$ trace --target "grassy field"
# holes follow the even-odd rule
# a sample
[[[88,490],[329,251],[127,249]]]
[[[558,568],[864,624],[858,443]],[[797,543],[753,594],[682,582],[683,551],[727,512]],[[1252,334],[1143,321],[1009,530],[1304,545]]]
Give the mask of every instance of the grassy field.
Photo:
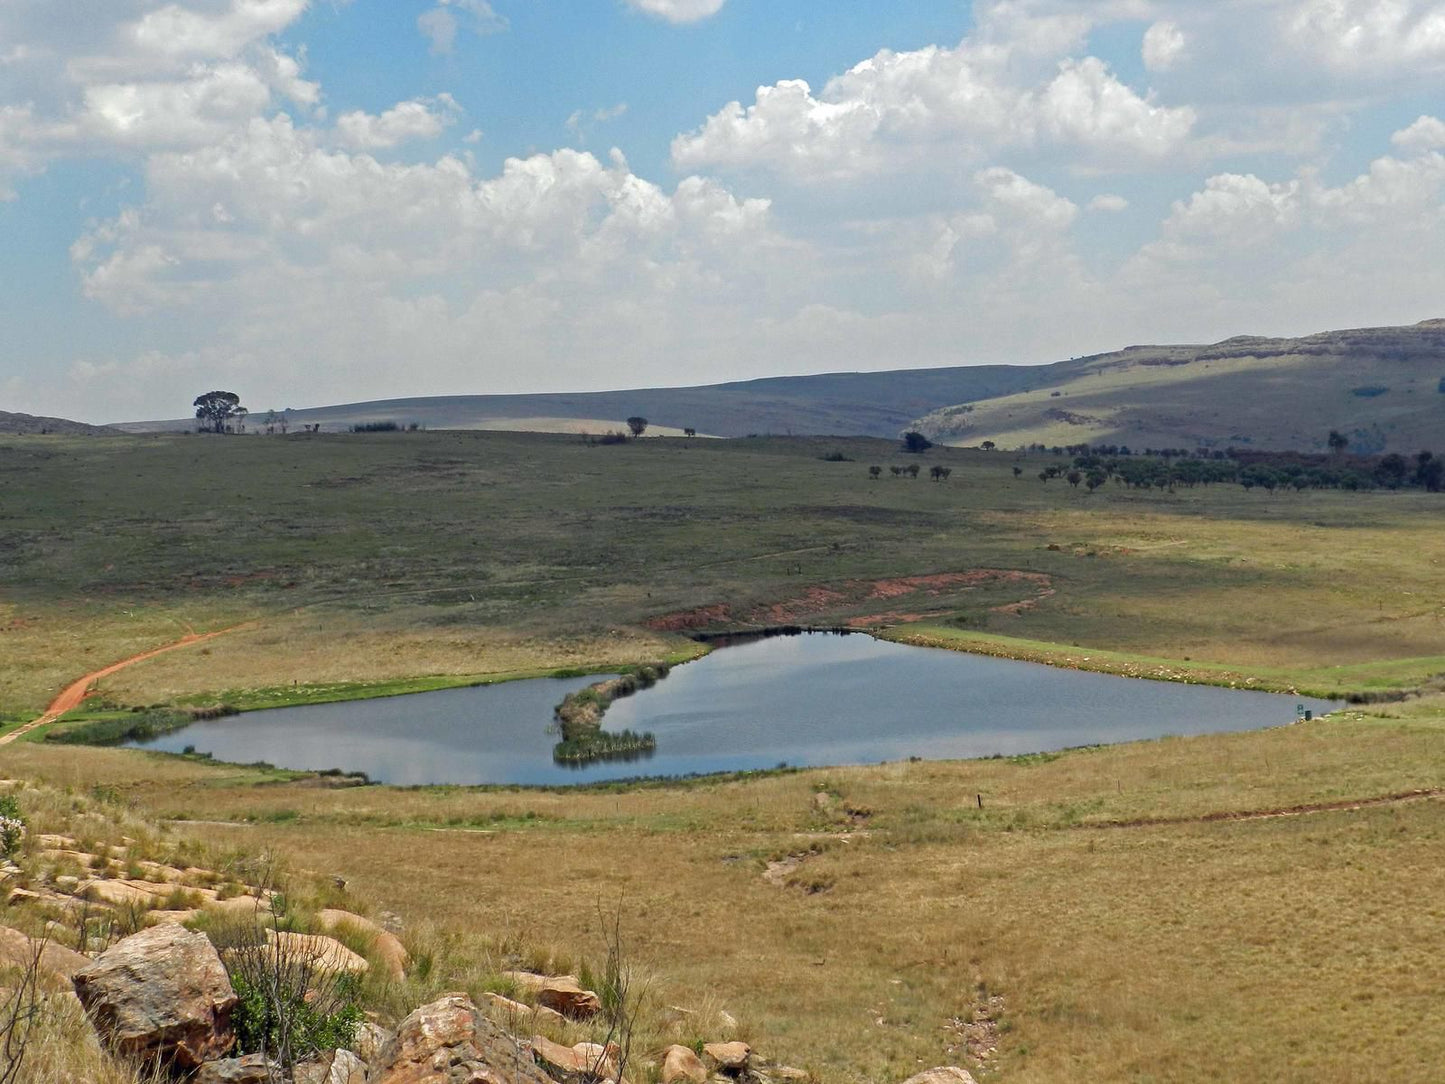
[[[1287,728],[1000,760],[900,764],[573,791],[325,786],[324,781],[180,758],[22,742],[0,748],[0,774],[103,799],[127,819],[170,819],[217,852],[275,850],[298,869],[345,876],[358,901],[404,915],[415,947],[429,947],[428,989],[485,988],[516,957],[571,965],[598,959],[598,906],[621,908],[633,958],[654,977],[645,1043],[716,1037],[722,1008],[761,1051],[832,1081],[898,1081],[928,1064],[972,1064],[984,1081],[1432,1081],[1445,1058],[1445,1012],[1433,963],[1445,949],[1445,871],[1437,860],[1445,827],[1445,696],[1430,694]],[[1445,669],[1445,547],[1437,495],[1084,490],[1012,475],[1015,456],[945,449],[922,457],[922,478],[892,478],[886,467],[908,461],[887,443],[866,440],[648,441],[612,448],[523,434],[422,433],[310,438],[16,439],[0,442],[0,712],[13,723],[34,715],[67,679],[185,633],[246,624],[227,636],[139,664],[103,681],[95,708],[226,700],[257,705],[545,670],[672,658],[695,648],[666,617],[726,605],[733,624],[793,618],[890,626],[886,634],[1106,670],[1336,692],[1425,687]],[[961,1025],[988,1004],[998,1019],[997,1056],[970,1063]],[[927,480],[933,462],[953,468],[946,483]]]

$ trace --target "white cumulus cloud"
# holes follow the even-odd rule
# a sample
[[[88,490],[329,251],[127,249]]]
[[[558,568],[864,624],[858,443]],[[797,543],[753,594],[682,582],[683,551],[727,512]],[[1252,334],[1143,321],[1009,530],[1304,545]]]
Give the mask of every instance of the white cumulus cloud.
[[[693,23],[713,16],[723,8],[726,0],[626,0],[627,4],[634,9],[675,24]]]
[[[460,115],[460,108],[451,96],[444,93],[433,99],[404,101],[379,115],[358,111],[347,112],[336,119],[337,140],[341,146],[356,150],[373,150],[393,148],[403,143],[435,138]]]
[[[417,18],[417,27],[430,43],[431,52],[438,54],[448,54],[454,51],[458,34],[463,28],[478,35],[497,33],[507,29],[508,21],[496,11],[487,0],[439,0]]]
[[[1185,36],[1179,25],[1167,20],[1162,20],[1151,25],[1145,32],[1142,42],[1142,58],[1147,69],[1156,72],[1167,71],[1175,65],[1184,51],[1186,44]]]

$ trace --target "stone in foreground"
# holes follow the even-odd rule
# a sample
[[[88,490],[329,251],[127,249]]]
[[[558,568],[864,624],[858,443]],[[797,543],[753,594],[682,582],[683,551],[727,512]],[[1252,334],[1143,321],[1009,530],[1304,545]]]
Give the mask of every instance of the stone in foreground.
[[[294,1071],[294,1084],[365,1084],[367,1072],[366,1063],[350,1050],[338,1049],[329,1052],[315,1059],[297,1066]]]
[[[704,1055],[717,1065],[718,1070],[727,1073],[736,1073],[746,1069],[752,1052],[748,1044],[738,1041],[721,1043],[709,1043],[704,1046]]]
[[[662,1084],[705,1084],[709,1074],[704,1064],[692,1048],[680,1045],[673,1045],[665,1052],[661,1073]]]
[[[253,1054],[238,1058],[223,1059],[206,1063],[191,1079],[190,1084],[271,1084],[272,1080],[281,1079],[281,1068],[260,1054]]]
[[[221,960],[207,936],[167,923],[125,938],[74,975],[75,991],[99,1035],[123,1054],[142,1060],[157,1060],[188,1069],[225,1055],[235,1042],[230,1013],[238,1001]]]
[[[969,1072],[958,1067],[949,1066],[933,1068],[920,1073],[908,1079],[904,1084],[976,1084],[975,1080]]]
[[[550,1079],[508,1034],[487,1018],[465,994],[449,994],[409,1014],[381,1054],[370,1078],[370,1084],[551,1084]]]

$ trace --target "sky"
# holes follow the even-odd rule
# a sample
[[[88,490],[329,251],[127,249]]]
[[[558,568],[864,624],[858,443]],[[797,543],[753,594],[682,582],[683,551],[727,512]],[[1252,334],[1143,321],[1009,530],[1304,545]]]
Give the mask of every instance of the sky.
[[[688,385],[772,375],[986,363],[1040,363],[1142,343],[1215,341],[1236,334],[1288,335],[1445,317],[1445,0],[465,0],[0,0],[0,409],[98,422],[186,416],[196,394],[233,389],[253,411],[392,397]]]

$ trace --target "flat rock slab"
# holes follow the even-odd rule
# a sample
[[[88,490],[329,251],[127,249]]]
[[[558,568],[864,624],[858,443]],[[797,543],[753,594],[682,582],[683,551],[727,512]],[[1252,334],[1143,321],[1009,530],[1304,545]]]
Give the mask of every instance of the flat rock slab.
[[[347,911],[336,909],[324,909],[317,914],[318,923],[328,934],[349,926],[371,940],[371,953],[394,980],[399,981],[405,978],[405,970],[410,962],[409,954],[397,936],[371,920]]]
[[[219,955],[207,937],[173,924],[162,924],[123,939],[74,975],[75,990],[98,1034],[124,1054],[145,1061],[157,1060],[189,1069],[224,1056],[235,1043],[230,1017],[237,1000]]]
[[[276,945],[281,956],[308,962],[314,970],[332,974],[364,974],[370,967],[365,959],[335,939],[322,935],[309,935],[269,929],[265,931],[267,940]]]
[[[205,1063],[188,1084],[272,1084],[273,1080],[283,1079],[281,1068],[259,1053],[237,1058],[223,1059]]]

